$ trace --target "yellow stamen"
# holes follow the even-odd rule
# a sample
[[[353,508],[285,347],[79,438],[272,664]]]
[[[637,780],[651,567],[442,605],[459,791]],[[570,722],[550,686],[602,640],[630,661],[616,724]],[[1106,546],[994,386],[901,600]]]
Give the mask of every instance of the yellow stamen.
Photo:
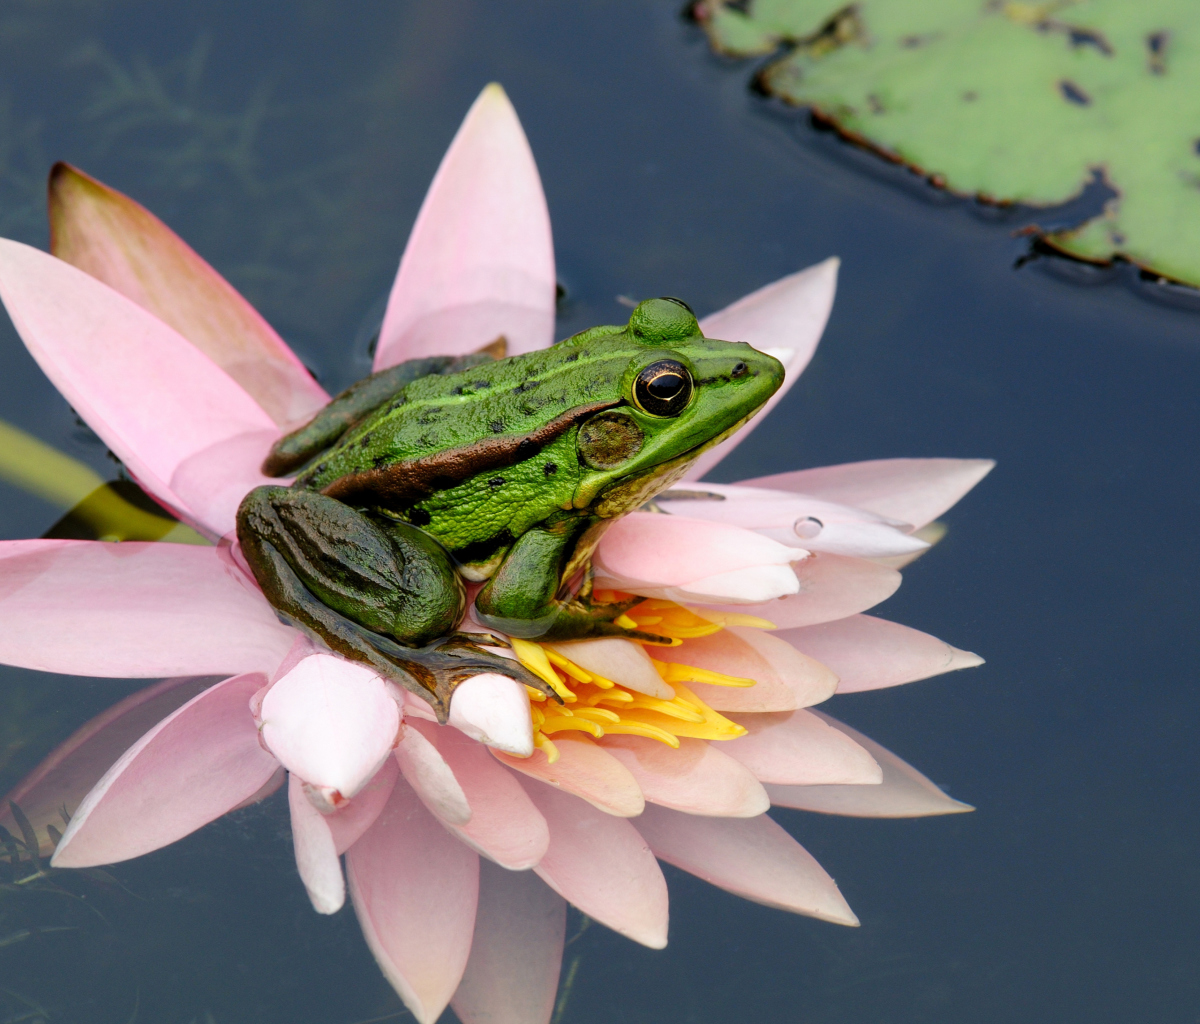
[[[534,743],[536,748],[541,750],[546,754],[548,763],[553,764],[559,759],[559,751],[553,742],[539,730],[534,733]]]
[[[523,665],[548,684],[555,693],[565,700],[574,700],[576,695],[566,687],[554,670],[543,647],[535,643],[517,638],[510,638],[514,652]]]
[[[664,680],[669,684],[692,682],[729,687],[749,687],[755,685],[755,679],[731,676],[698,667],[675,663],[665,663],[651,659],[654,666]]]
[[[569,718],[556,716],[547,718],[541,728],[542,734],[551,734],[566,730],[574,730],[586,732],[596,738],[602,737],[605,731],[599,724],[584,718]]]

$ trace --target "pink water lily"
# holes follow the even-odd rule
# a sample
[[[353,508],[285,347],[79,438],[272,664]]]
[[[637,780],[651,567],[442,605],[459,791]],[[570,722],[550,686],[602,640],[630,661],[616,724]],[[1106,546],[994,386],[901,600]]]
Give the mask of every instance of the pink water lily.
[[[481,673],[458,686],[444,725],[426,703],[280,623],[229,539],[240,498],[265,480],[258,468],[273,441],[328,400],[286,345],[232,288],[151,213],[81,173],[60,165],[52,176],[53,255],[0,240],[0,294],[22,338],[47,375],[152,497],[214,541],[214,546],[38,540],[0,543],[0,661],[46,671],[109,677],[166,677],[82,727],[12,793],[60,868],[116,863],[162,847],[286,784],[298,872],[317,912],[336,913],[348,895],[380,967],[418,1021],[433,1022],[451,1002],[465,1024],[546,1024],[555,1000],[567,902],[633,940],[658,949],[667,943],[668,899],[659,859],[753,901],[842,924],[858,923],[830,877],[766,811],[770,805],[883,818],[968,811],[893,754],[811,707],[833,694],[892,686],[980,663],[980,659],[918,631],[863,614],[899,586],[899,568],[929,547],[923,529],[979,481],[992,464],[978,460],[892,460],[802,471],[725,486],[693,482],[732,450],[744,431],[703,455],[686,483],[612,526],[595,555],[595,586],[646,598],[628,613],[640,627],[681,641],[651,648],[621,638],[540,645],[513,639],[513,654],[564,698],[560,707],[502,674]],[[399,267],[376,350],[377,370],[415,356],[471,353],[503,335],[512,355],[554,342],[555,272],[548,214],[531,151],[503,90],[489,85],[471,109],[432,183]],[[772,351],[788,369],[778,400],[810,360],[832,305],[838,263],[832,259],[770,285],[702,321],[704,333]]]

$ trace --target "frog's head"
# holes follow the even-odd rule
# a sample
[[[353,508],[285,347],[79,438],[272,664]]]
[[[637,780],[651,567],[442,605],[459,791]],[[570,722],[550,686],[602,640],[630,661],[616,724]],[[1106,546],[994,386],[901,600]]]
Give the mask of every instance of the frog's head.
[[[573,502],[577,508],[594,507],[600,516],[614,516],[640,505],[681,477],[700,454],[736,430],[765,403],[784,381],[784,368],[778,360],[745,344],[705,338],[691,309],[679,299],[658,298],[638,304],[625,328],[597,328],[577,343],[618,343],[633,354],[619,383],[621,404],[582,422],[576,439],[582,474]]]

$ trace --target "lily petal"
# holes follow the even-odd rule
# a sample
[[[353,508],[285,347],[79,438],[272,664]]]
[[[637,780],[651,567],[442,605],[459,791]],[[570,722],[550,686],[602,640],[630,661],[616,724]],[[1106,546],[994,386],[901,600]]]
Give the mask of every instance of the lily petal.
[[[282,625],[259,590],[220,560],[214,548],[166,543],[29,540],[0,542],[0,662],[57,673],[125,678],[173,675],[220,675],[252,671],[270,673],[289,651],[296,631]]]
[[[473,352],[504,336],[509,356],[546,347],[554,341],[556,281],[549,215],[533,156],[515,111],[502,88],[494,83],[486,87],[471,108],[437,171],[413,228],[388,302],[375,357],[376,371],[410,358],[434,355],[459,355]]]
[[[225,537],[236,529],[236,514],[241,501],[250,490],[261,485],[282,485],[290,481],[263,475],[260,468],[267,453],[280,432],[276,430],[250,432],[222,440],[185,458],[176,468],[168,482],[171,492],[179,497],[196,518],[213,536]]]
[[[253,718],[246,708],[250,697],[266,682],[264,675],[253,673],[230,678],[207,689],[152,728],[121,756],[83,800],[57,847],[52,863],[55,867],[87,867],[127,860],[169,845],[229,811],[269,782],[278,762],[260,746]]]
[[[472,810],[467,798],[453,771],[436,748],[418,728],[406,726],[402,731],[400,741],[396,746],[395,757],[405,778],[428,809],[446,825],[462,826],[471,820]]]
[[[536,750],[532,756],[522,759],[494,750],[493,755],[504,764],[531,778],[558,788],[581,798],[607,814],[622,817],[632,817],[641,813],[644,807],[644,798],[633,776],[619,761],[586,737],[567,734],[554,734],[553,741],[559,752],[559,759],[551,764],[543,750]]]
[[[990,472],[995,464],[993,460],[932,458],[926,459],[899,458],[869,461],[808,469],[742,481],[743,485],[792,491],[872,511],[919,528],[934,520],[955,504]]]
[[[564,945],[566,914],[566,902],[531,871],[506,871],[485,861],[480,863],[480,889],[474,936],[466,971],[450,1004],[463,1024],[548,1024],[554,1009]]]
[[[475,741],[521,757],[529,756],[533,751],[533,737],[528,695],[523,686],[512,678],[495,673],[480,673],[461,682],[452,694],[448,723]]]
[[[131,695],[88,722],[57,747],[0,802],[0,825],[16,834],[17,826],[8,807],[14,802],[24,813],[40,839],[40,852],[46,856],[54,850],[54,842],[46,831],[47,824],[62,830],[65,823],[62,810],[72,817],[82,800],[124,752],[157,723],[218,680],[211,677],[183,677],[164,680]]]
[[[346,854],[346,871],[352,901],[365,938],[382,971],[420,1024],[433,1024],[445,1008],[463,976],[471,944],[478,898],[479,857],[449,834],[425,808],[407,784],[397,784],[377,821]]]
[[[338,856],[345,853],[370,827],[381,814],[400,775],[399,767],[394,758],[388,758],[367,784],[348,802],[332,813],[325,815],[325,820],[329,826]]]
[[[830,876],[804,848],[766,814],[753,818],[710,818],[682,814],[652,805],[636,824],[657,857],[745,899],[838,924],[855,926],[859,923]]]
[[[630,689],[659,699],[672,700],[676,693],[662,678],[654,667],[649,656],[641,645],[618,637],[604,637],[587,640],[566,642],[547,645],[586,671],[603,677]]]
[[[268,689],[260,704],[262,740],[283,765],[311,785],[326,792],[333,808],[355,795],[377,771],[393,749],[400,724],[400,709],[384,682],[370,669],[329,654],[317,654],[306,658]]]
[[[695,694],[716,711],[768,712],[789,711],[823,702],[836,691],[837,678],[824,664],[804,655],[774,635],[751,627],[729,627],[711,636],[687,640],[677,648],[654,648],[654,656],[659,660],[697,667],[739,678],[756,680],[755,685],[748,687],[729,687],[693,681],[688,684]]]
[[[725,817],[751,817],[764,813],[771,803],[765,791],[749,769],[717,747],[703,740],[681,738],[679,749],[675,750],[643,736],[605,735],[600,745],[631,772],[648,801],[687,813]]]
[[[547,884],[583,912],[621,934],[653,949],[664,948],[667,940],[668,896],[664,878],[646,842],[628,821],[606,815],[571,795],[534,780],[523,780],[522,784],[548,822],[550,830],[550,847],[535,871]]]
[[[882,772],[879,766],[865,749],[811,711],[799,711],[761,715],[752,714],[732,715],[733,720],[747,729],[748,734],[722,744],[723,751],[746,766],[762,782],[792,785],[877,785],[882,782]]]
[[[843,733],[868,751],[880,766],[883,778],[879,786],[791,786],[769,785],[765,787],[774,805],[831,814],[862,817],[897,818],[918,817],[972,811],[973,807],[949,797],[926,777],[894,754],[845,724],[819,712],[814,712],[834,728]]]
[[[848,693],[889,687],[983,664],[983,659],[976,654],[958,649],[930,635],[893,622],[866,615],[856,615],[835,621],[798,629],[781,631],[773,634],[826,665],[839,676],[837,692]]]
[[[685,479],[698,480],[731,452],[784,396],[806,367],[816,349],[832,309],[840,261],[834,257],[761,288],[702,320],[699,325],[706,336],[731,341],[743,341],[762,351],[770,351],[784,363],[786,373],[783,384],[751,422],[731,437],[702,455],[689,471]]]
[[[869,560],[822,552],[818,552],[792,567],[799,581],[799,593],[760,603],[717,605],[715,609],[752,615],[768,620],[780,629],[789,629],[837,620],[862,612],[887,599],[900,587],[901,575],[896,570]],[[704,608],[696,608],[697,613],[703,615]]]
[[[191,455],[241,434],[274,430],[274,422],[250,396],[215,363],[174,330],[130,300],[80,270],[35,248],[0,238],[0,295],[29,351],[58,390],[144,486],[162,502],[190,513],[168,487],[176,468]]]
[[[110,286],[176,330],[225,371],[281,426],[310,417],[330,399],[279,335],[232,286],[158,218],[130,198],[65,163],[57,163],[50,173],[49,202],[52,254]]]
[[[469,823],[448,827],[470,847],[507,869],[517,871],[530,868],[540,861],[550,843],[546,821],[530,800],[516,778],[493,759],[484,747],[452,728],[410,719],[406,721],[406,729],[416,730],[435,746],[458,780],[472,811]]]
[[[304,793],[304,785],[297,775],[290,774],[288,796],[295,857],[299,873],[314,908],[320,914],[332,914],[341,909],[345,900],[345,886],[343,873],[331,829],[325,817],[312,804]]]

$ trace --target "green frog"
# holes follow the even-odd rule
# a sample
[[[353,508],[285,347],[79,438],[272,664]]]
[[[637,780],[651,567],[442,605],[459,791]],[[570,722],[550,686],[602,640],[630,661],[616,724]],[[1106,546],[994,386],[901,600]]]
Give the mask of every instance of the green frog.
[[[700,454],[738,429],[779,388],[785,374],[779,361],[747,345],[705,338],[691,309],[678,299],[660,298],[638,304],[626,325],[594,327],[544,350],[503,359],[503,338],[470,357],[412,360],[364,379],[337,397],[309,423],[275,443],[262,469],[267,476],[296,476],[290,486],[260,486],[245,497],[238,512],[237,531],[243,553],[269,601],[281,616],[342,655],[369,665],[427,700],[444,722],[454,686],[480,671],[500,672],[558,698],[516,662],[484,648],[505,645],[501,636],[456,631],[466,611],[467,585],[481,585],[474,597],[474,616],[484,628],[517,638],[559,640],[619,635],[652,643],[671,641],[626,628],[617,621],[632,604],[593,601],[589,559],[606,526],[679,480]]]

